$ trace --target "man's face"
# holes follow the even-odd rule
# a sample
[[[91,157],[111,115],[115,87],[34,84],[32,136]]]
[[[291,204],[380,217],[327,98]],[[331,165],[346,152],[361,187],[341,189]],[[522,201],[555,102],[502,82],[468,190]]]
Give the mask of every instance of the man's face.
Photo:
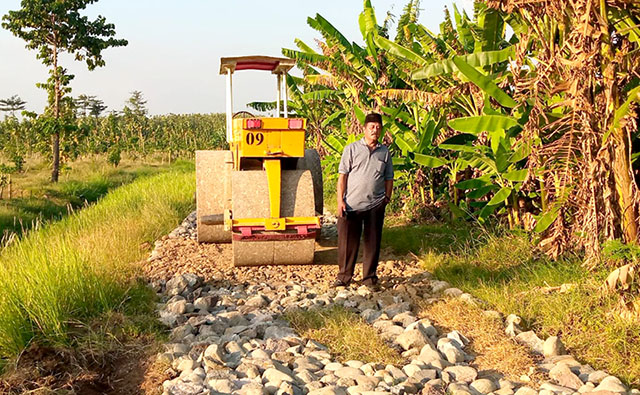
[[[367,122],[364,127],[365,131],[365,139],[366,139],[368,143],[378,142],[379,137],[380,138],[382,127],[382,125],[376,122]]]

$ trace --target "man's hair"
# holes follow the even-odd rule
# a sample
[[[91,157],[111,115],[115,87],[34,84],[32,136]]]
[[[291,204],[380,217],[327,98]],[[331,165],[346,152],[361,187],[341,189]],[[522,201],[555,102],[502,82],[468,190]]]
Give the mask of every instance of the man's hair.
[[[382,125],[382,116],[378,113],[368,113],[370,114],[366,115],[364,123],[366,126],[366,124],[371,122],[378,123],[381,125]]]

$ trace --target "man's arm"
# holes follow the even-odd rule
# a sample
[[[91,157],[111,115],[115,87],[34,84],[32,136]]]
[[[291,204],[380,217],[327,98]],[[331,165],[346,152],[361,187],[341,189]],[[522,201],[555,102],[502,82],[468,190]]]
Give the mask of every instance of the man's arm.
[[[346,211],[346,204],[344,198],[344,192],[346,189],[348,174],[339,174],[338,182],[337,187],[337,208],[338,214],[337,212],[338,217],[343,217]]]
[[[394,179],[389,179],[391,180],[385,180],[385,202],[388,203],[390,202],[392,194],[393,184]]]

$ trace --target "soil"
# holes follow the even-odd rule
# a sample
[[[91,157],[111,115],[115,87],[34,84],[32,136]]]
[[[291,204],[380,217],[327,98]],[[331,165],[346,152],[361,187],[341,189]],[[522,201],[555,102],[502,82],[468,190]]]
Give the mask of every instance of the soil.
[[[195,240],[182,238],[165,238],[160,246],[156,247],[158,254],[147,262],[144,267],[145,276],[153,280],[167,280],[178,274],[193,273],[203,277],[205,281],[220,284],[240,284],[244,285],[264,283],[288,285],[292,284],[313,285],[322,289],[330,286],[335,280],[338,273],[337,258],[337,239],[322,239],[316,243],[316,251],[313,265],[280,265],[253,267],[234,267],[232,261],[233,253],[231,244],[199,244]],[[394,260],[394,272],[401,273],[404,263],[390,252],[383,250],[381,254],[381,261]],[[355,282],[361,275],[361,265],[356,265]],[[384,283],[386,271],[383,264],[379,272]]]
[[[0,380],[0,394],[21,394],[25,393],[44,394],[75,394],[92,395],[105,394],[109,395],[126,394],[153,393],[157,386],[157,382],[166,379],[156,374],[154,378],[147,373],[155,359],[156,349],[140,344],[124,345],[117,350],[101,355],[99,359],[94,355],[89,361],[86,355],[79,355],[77,351],[34,346],[26,350],[15,363],[7,367],[7,371]],[[141,388],[150,389],[143,392]],[[151,378],[154,384],[149,383]]]

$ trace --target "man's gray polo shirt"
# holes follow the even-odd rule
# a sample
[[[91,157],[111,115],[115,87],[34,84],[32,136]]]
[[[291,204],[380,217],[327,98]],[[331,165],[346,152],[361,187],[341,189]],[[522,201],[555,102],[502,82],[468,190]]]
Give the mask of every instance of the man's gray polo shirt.
[[[343,153],[339,167],[339,173],[348,175],[345,193],[345,200],[347,211],[361,211],[370,209],[381,203],[385,197],[385,180],[393,180],[394,176],[392,159],[387,147],[378,143],[375,149],[371,151],[363,138],[346,146]]]

